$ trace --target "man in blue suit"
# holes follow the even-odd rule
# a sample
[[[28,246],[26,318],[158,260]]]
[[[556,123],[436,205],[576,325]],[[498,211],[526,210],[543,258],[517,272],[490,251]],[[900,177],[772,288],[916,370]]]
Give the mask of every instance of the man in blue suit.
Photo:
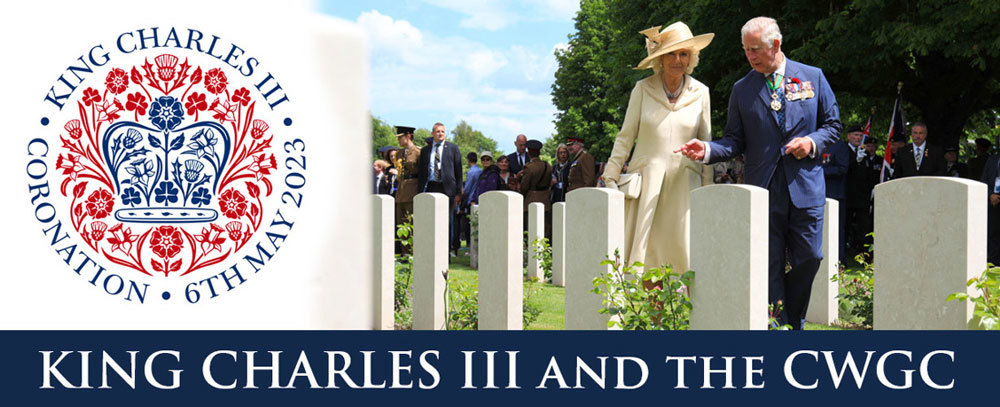
[[[746,22],[741,31],[745,55],[753,69],[733,85],[723,139],[708,143],[693,139],[676,150],[691,159],[711,163],[721,162],[743,153],[745,157],[745,182],[769,190],[769,302],[774,305],[782,304],[779,323],[787,323],[794,329],[801,329],[809,299],[812,283],[822,258],[822,235],[825,186],[822,158],[828,147],[837,141],[841,127],[838,105],[827,81],[820,69],[786,59],[780,48],[782,37],[776,21],[767,17],[758,17]],[[786,253],[792,270],[785,273]]]

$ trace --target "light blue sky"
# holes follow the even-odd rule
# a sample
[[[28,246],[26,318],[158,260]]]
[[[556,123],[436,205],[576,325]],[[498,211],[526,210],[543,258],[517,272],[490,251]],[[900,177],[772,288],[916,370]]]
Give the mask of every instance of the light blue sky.
[[[462,119],[496,141],[500,150],[513,151],[513,140],[519,132],[542,141],[554,132],[553,120],[555,111],[550,94],[556,68],[553,50],[565,46],[573,29],[573,19],[579,6],[578,0],[516,0],[510,1],[472,0],[326,1],[319,2],[321,12],[358,23],[369,35],[371,56],[371,112],[391,124],[428,128],[436,121],[445,123],[449,131]]]

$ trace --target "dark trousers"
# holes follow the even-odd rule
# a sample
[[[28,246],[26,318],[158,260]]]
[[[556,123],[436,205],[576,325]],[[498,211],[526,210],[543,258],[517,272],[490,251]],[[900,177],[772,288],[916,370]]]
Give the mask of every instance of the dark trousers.
[[[854,258],[856,255],[865,251],[865,245],[870,243],[866,235],[871,232],[872,222],[873,220],[868,207],[852,207],[847,209],[847,220],[846,224],[847,242],[849,249],[847,254],[848,258]]]
[[[779,317],[779,323],[787,323],[797,330],[802,328],[801,322],[805,317],[814,278],[823,257],[822,249],[823,207],[797,208],[792,203],[783,169],[780,161],[769,186],[769,302],[777,308],[778,301],[782,303],[782,311]],[[785,273],[786,261],[792,268]]]
[[[449,244],[451,250],[457,250],[459,246],[458,237],[458,231],[456,225],[456,207],[453,196],[446,194],[442,183],[434,182],[428,182],[424,192],[434,192],[443,194],[448,197],[449,208],[448,212],[449,230]]]
[[[996,266],[1000,266],[1000,206],[993,206],[987,203],[987,233],[987,262]]]

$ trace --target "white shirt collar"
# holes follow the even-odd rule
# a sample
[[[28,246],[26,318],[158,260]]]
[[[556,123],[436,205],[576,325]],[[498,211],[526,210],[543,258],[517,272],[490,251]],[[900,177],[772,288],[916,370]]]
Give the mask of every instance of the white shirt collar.
[[[787,59],[782,53],[782,61],[779,66],[777,70],[775,71],[774,72],[781,76],[784,80],[786,69]],[[764,76],[770,76],[770,74],[768,74]]]

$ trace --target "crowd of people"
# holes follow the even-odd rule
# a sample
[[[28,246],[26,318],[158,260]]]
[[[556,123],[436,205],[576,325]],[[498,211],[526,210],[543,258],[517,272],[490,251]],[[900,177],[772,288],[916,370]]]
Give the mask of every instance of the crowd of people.
[[[601,167],[585,149],[583,139],[570,137],[566,143],[557,145],[555,160],[551,163],[541,160],[542,141],[528,139],[524,134],[516,136],[513,153],[496,157],[492,151],[468,152],[464,155],[469,169],[462,175],[461,153],[458,146],[446,140],[445,124],[435,123],[432,127],[432,137],[423,140],[424,147],[417,147],[414,142],[414,127],[396,126],[398,147],[386,146],[379,149],[380,158],[373,161],[372,193],[394,196],[396,204],[396,223],[400,224],[409,220],[413,210],[413,198],[421,192],[438,192],[447,196],[449,203],[449,242],[451,256],[456,257],[463,240],[467,242],[470,234],[469,215],[471,206],[479,204],[481,195],[490,191],[512,191],[524,196],[524,228],[527,229],[527,212],[529,204],[537,202],[544,204],[546,219],[546,236],[551,236],[551,204],[565,201],[567,193],[577,188],[601,186],[597,175]]]
[[[551,203],[563,201],[569,191],[583,187],[604,186],[626,190],[624,255],[626,264],[637,262],[653,267],[671,265],[677,270],[688,270],[690,190],[712,183],[742,183],[768,189],[768,301],[775,311],[773,324],[802,329],[812,285],[823,256],[822,235],[826,198],[839,200],[840,251],[842,260],[864,249],[873,226],[872,192],[877,182],[914,176],[956,176],[980,180],[989,186],[989,261],[1000,264],[1000,157],[988,154],[992,146],[985,140],[977,140],[977,156],[966,165],[958,162],[957,146],[943,148],[927,144],[928,126],[917,122],[911,126],[909,145],[904,138],[891,140],[891,162],[886,168],[877,152],[879,140],[865,137],[860,126],[848,127],[843,141],[839,108],[833,91],[821,69],[788,59],[781,50],[783,39],[776,20],[760,16],[747,21],[740,31],[744,55],[752,69],[732,86],[723,138],[712,141],[709,87],[692,77],[701,50],[711,44],[714,34],[694,35],[683,22],[643,29],[646,55],[635,68],[654,72],[636,83],[631,93],[625,117],[606,165],[598,164],[584,148],[582,139],[571,137],[557,148],[554,163],[542,162],[539,157],[543,143],[518,135],[513,154],[494,158],[489,152],[467,154],[470,170],[463,179],[457,146],[446,141],[443,124],[435,123],[432,136],[419,151],[412,147],[412,128],[398,128],[401,150],[385,149],[382,160],[374,162],[374,192],[396,194],[398,221],[412,211],[412,195],[401,193],[400,179],[417,181],[411,192],[444,192],[451,200],[451,246],[454,253],[462,236],[467,236],[466,213],[486,191],[507,190],[523,193],[525,205],[542,201],[548,213]]]

